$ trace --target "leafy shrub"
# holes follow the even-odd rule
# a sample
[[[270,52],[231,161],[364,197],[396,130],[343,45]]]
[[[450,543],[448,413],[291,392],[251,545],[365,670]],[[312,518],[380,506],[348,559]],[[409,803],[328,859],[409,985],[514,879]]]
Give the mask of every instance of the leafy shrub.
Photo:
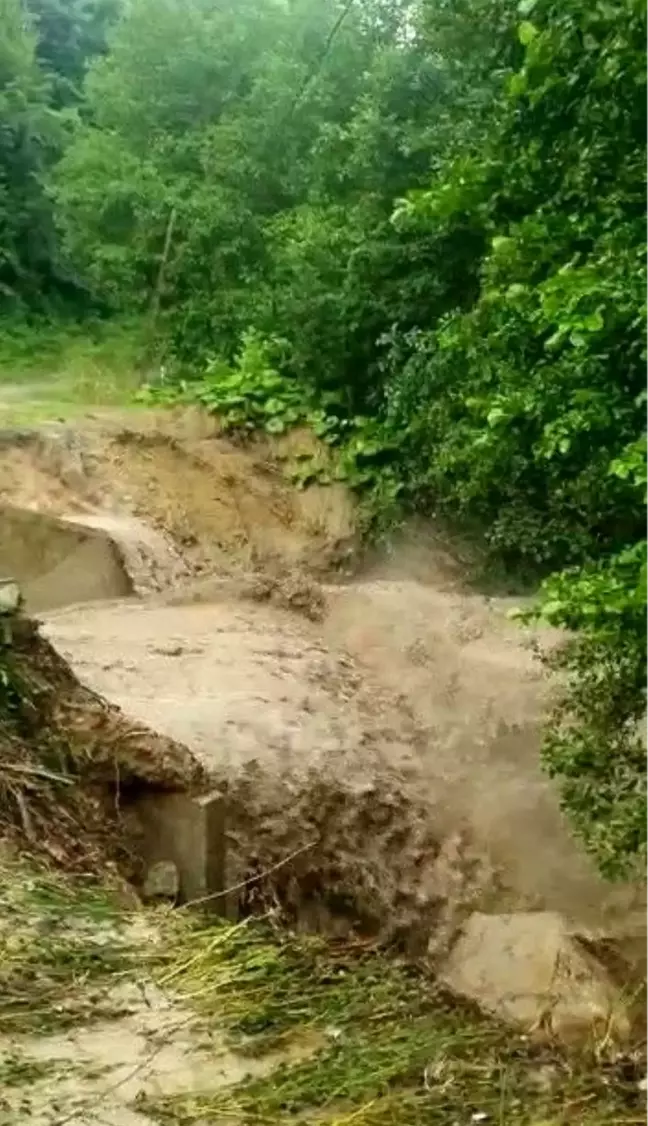
[[[420,193],[400,209],[399,222],[432,223],[440,233],[470,215],[482,228],[489,247],[482,260],[479,294],[470,309],[453,313],[401,345],[389,381],[388,426],[407,435],[407,494],[417,506],[431,503],[480,526],[494,551],[514,566],[548,570],[619,549],[643,534],[644,508],[627,482],[609,473],[610,464],[645,428],[646,315],[645,188],[645,105],[635,92],[645,84],[645,13],[634,0],[619,0],[607,11],[573,0],[566,4],[537,4],[537,24],[525,20],[518,29],[525,51],[522,67],[510,80],[507,102],[481,152],[462,158],[428,193]]]
[[[248,430],[262,429],[269,433],[281,433],[289,427],[305,420],[307,409],[303,391],[297,383],[281,375],[276,368],[273,355],[280,346],[280,341],[266,341],[250,330],[244,337],[241,348],[232,366],[217,358],[208,362],[204,377],[191,387],[194,398],[211,412],[219,416],[225,430],[243,429]]]
[[[576,572],[566,571],[551,577],[545,584],[539,614],[552,624],[572,629],[572,637],[545,658],[549,667],[560,676],[561,690],[549,722],[543,749],[543,761],[550,775],[559,781],[563,804],[577,832],[605,875],[614,879],[646,871],[646,752],[645,729],[646,703],[646,543],[641,542],[608,560]]]
[[[232,364],[216,357],[207,363],[201,378],[147,386],[139,397],[145,400],[170,403],[186,402],[199,403],[218,417],[225,432],[281,434],[293,427],[306,426],[327,446],[336,451],[331,465],[324,465],[313,456],[302,456],[300,466],[293,474],[293,482],[300,487],[315,483],[326,484],[334,480],[345,481],[353,488],[375,492],[373,510],[391,507],[396,502],[400,489],[396,468],[397,443],[386,436],[381,421],[363,416],[348,416],[341,394],[316,392],[281,369],[286,343],[279,338],[264,338],[256,330],[247,330]],[[386,467],[391,464],[395,472],[388,476]],[[375,502],[379,493],[380,505]]]

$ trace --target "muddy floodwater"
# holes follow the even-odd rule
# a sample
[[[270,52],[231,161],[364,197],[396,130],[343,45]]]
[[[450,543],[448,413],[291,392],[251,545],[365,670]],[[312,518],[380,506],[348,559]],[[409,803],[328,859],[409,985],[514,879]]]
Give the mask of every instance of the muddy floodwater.
[[[286,899],[311,896],[313,906],[323,898],[348,906],[373,929],[398,937],[416,934],[415,945],[442,946],[470,910],[554,909],[588,929],[623,927],[638,903],[635,889],[605,885],[570,834],[553,787],[539,765],[540,728],[548,691],[529,636],[507,619],[510,601],[486,598],[465,587],[459,565],[431,542],[404,545],[352,574],[346,564],[355,546],[353,503],[340,487],[295,491],[283,470],[294,449],[264,443],[240,448],[215,435],[203,421],[139,415],[137,424],[109,414],[69,428],[56,426],[4,441],[0,453],[4,533],[0,550],[2,570],[24,576],[27,601],[43,620],[46,634],[82,680],[135,719],[187,746],[228,793],[231,877],[303,849],[291,875],[300,887],[281,889]]]

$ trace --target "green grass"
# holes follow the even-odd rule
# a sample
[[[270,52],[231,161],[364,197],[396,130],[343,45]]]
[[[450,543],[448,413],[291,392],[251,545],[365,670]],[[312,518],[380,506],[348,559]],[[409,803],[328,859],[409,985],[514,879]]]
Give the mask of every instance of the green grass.
[[[6,424],[25,422],[51,416],[71,416],[91,407],[135,405],[135,396],[144,378],[143,358],[145,354],[143,330],[138,324],[120,322],[56,323],[43,321],[32,324],[12,321],[2,324],[0,334],[0,420]]]
[[[36,869],[31,864],[4,859],[0,868],[0,1028],[4,1036],[57,1032],[97,1016],[106,1017],[105,1007],[100,1003],[104,990],[126,975],[135,973],[139,955],[132,938],[124,927],[126,913],[117,896],[89,879],[67,877],[50,871]]]
[[[586,1056],[569,1057],[558,1049],[541,1048],[437,989],[429,979],[379,952],[353,948],[336,951],[322,941],[274,934],[261,925],[198,928],[189,922],[168,945],[167,968],[159,968],[160,977],[187,998],[207,1020],[225,1029],[244,1051],[256,1055],[319,1033],[326,1047],[312,1058],[288,1064],[266,1077],[213,1092],[148,1101],[144,1107],[159,1121],[181,1124],[234,1122],[239,1126],[264,1126],[312,1121],[363,1126],[448,1126],[481,1121],[512,1126],[561,1126],[577,1122],[583,1126],[625,1126],[642,1121],[635,1080],[627,1083],[618,1071]]]

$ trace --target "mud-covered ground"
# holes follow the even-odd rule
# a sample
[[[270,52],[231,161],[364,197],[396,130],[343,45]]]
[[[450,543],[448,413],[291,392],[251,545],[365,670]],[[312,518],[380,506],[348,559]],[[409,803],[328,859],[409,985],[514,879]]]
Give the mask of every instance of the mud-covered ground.
[[[528,637],[506,619],[508,604],[465,589],[457,562],[431,542],[412,540],[353,573],[354,506],[341,486],[296,489],[289,478],[302,459],[323,456],[305,434],[280,443],[231,444],[202,416],[139,412],[131,417],[104,411],[71,427],[57,423],[34,432],[5,432],[0,443],[0,502],[30,511],[38,526],[26,545],[23,520],[3,519],[2,566],[27,572],[48,636],[79,677],[134,718],[187,746],[229,793],[232,879],[303,848],[280,895],[318,925],[324,899],[364,920],[367,928],[436,954],[474,907],[556,909],[589,930],[624,928],[638,898],[634,889],[604,885],[571,836],[558,809],[557,796],[539,768],[539,727],[547,689]],[[100,561],[102,546],[117,555],[130,597]],[[63,519],[44,533],[39,514]],[[83,583],[106,572],[96,589]]]

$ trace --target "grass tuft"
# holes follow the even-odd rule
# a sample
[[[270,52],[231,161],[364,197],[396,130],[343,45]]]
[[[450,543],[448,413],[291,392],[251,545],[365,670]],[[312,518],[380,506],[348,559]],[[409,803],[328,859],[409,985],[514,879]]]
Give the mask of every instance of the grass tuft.
[[[481,1122],[521,1126],[631,1126],[641,1119],[635,1072],[625,1078],[618,1065],[603,1066],[587,1056],[578,1057],[537,1045],[439,990],[428,979],[378,951],[356,946],[334,948],[319,939],[277,935],[260,924],[201,927],[169,920],[176,930],[159,967],[160,981],[169,983],[213,1025],[225,1030],[242,1050],[255,1056],[284,1046],[288,1062],[264,1078],[251,1079],[232,1088],[145,1101],[142,1107],[158,1121],[184,1124],[216,1122],[260,1126],[311,1122],[365,1126],[450,1126]],[[290,1061],[290,1046],[313,1042],[313,1033],[321,1034],[318,1054]]]
[[[644,1118],[635,1060],[605,1062],[537,1045],[437,989],[430,979],[364,943],[329,944],[322,939],[278,933],[263,921],[214,922],[165,908],[132,913],[114,892],[88,877],[68,876],[7,856],[0,869],[0,1021],[6,1046],[0,1068],[0,1086],[21,1089],[49,1077],[49,1061],[26,1052],[24,1039],[119,1015],[116,985],[148,981],[177,1006],[182,1031],[190,1020],[195,1034],[217,1044],[229,1039],[236,1057],[249,1060],[254,1076],[224,1087],[215,1056],[214,1087],[184,1087],[180,1093],[158,1096],[151,1087],[135,1104],[155,1122],[185,1126],[214,1123],[224,1126],[461,1126],[637,1126]],[[108,1098],[115,1081],[106,1079]],[[163,1035],[173,1038],[172,1023]]]
[[[112,893],[92,880],[78,875],[74,878],[20,861],[7,855],[0,866],[0,1026],[3,1036],[56,1032],[107,1014],[103,993],[127,974],[135,972],[139,959],[134,939],[126,925],[127,917],[117,892]]]

